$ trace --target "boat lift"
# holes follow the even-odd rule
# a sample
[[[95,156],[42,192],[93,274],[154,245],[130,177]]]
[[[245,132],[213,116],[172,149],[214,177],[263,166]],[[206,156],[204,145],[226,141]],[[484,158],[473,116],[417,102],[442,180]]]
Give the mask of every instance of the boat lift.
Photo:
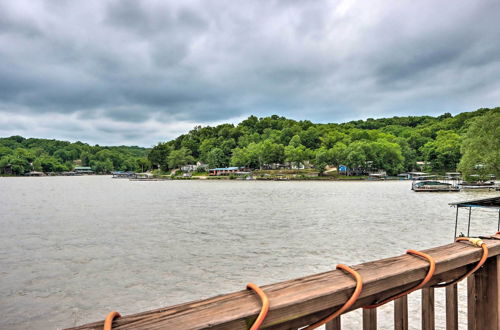
[[[468,217],[468,222],[467,237],[470,237],[471,209],[477,207],[481,208],[494,209],[498,210],[498,218],[497,231],[500,231],[500,196],[473,200],[459,202],[449,203],[450,206],[456,207],[456,216],[455,227],[454,240],[457,236],[458,216],[459,208],[469,208]]]

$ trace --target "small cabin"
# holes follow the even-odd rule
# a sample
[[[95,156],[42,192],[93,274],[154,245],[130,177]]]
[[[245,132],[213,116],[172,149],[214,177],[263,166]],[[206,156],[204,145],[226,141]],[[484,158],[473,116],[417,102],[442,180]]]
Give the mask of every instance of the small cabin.
[[[185,165],[180,167],[180,168],[182,172],[186,172],[187,173],[196,171],[198,168],[199,167],[195,164],[189,164]]]

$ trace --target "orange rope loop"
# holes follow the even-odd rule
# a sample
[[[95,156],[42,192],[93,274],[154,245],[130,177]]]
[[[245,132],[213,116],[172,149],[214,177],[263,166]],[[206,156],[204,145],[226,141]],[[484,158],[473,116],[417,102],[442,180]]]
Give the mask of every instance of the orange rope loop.
[[[437,284],[431,287],[445,287],[457,283],[466,278],[478,270],[486,261],[488,257],[488,253],[489,253],[487,245],[481,239],[477,239],[465,237],[458,237],[455,242],[464,241],[468,241],[474,245],[482,248],[483,253],[480,259],[476,265],[462,276],[456,279],[449,282]]]
[[[406,253],[409,254],[426,259],[429,263],[429,269],[426,275],[422,281],[418,285],[399,294],[395,295],[380,302],[368,306],[362,307],[365,309],[371,309],[376,308],[385,304],[391,301],[395,300],[404,296],[421,288],[430,281],[435,271],[435,260],[429,255],[425,253],[418,251],[409,249]]]
[[[267,296],[261,288],[255,284],[251,283],[247,283],[247,289],[251,289],[252,290],[258,294],[261,300],[262,304],[261,310],[257,318],[251,327],[250,330],[258,330],[266,317],[269,310],[269,300]]]
[[[348,266],[342,264],[338,264],[335,268],[344,270],[350,274],[355,278],[356,282],[356,286],[354,291],[352,295],[343,306],[332,314],[325,318],[305,328],[305,330],[309,330],[314,329],[331,321],[343,313],[351,307],[355,303],[359,296],[362,290],[363,283],[362,282],[362,278],[360,274]]]
[[[111,311],[107,316],[104,323],[104,327],[103,330],[111,330],[112,328],[113,319],[121,317],[120,313],[119,313],[115,311]]]

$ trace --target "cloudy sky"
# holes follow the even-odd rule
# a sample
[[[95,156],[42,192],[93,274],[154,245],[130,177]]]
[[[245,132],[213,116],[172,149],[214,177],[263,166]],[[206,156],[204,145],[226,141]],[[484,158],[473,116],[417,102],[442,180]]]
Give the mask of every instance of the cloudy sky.
[[[236,123],[250,115],[264,116],[274,114],[317,122],[339,122],[370,117],[455,113],[500,105],[500,1],[371,0],[303,1],[234,1],[187,1],[90,0],[80,1],[0,0],[0,136],[19,134],[25,136],[77,140],[104,145],[130,144],[148,146],[173,138],[197,125],[212,125],[224,122]]]

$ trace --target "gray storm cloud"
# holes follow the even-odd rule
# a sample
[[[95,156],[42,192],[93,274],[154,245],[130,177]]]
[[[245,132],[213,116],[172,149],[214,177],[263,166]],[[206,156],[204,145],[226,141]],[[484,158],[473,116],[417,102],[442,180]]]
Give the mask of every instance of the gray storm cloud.
[[[198,124],[214,124],[227,121],[235,122],[251,114],[262,115],[278,114],[292,118],[326,122],[395,115],[454,113],[500,104],[500,2],[496,1],[354,1],[133,1],[72,1],[0,0],[0,136],[15,134],[86,141],[103,144],[137,144],[146,146],[174,137]]]

